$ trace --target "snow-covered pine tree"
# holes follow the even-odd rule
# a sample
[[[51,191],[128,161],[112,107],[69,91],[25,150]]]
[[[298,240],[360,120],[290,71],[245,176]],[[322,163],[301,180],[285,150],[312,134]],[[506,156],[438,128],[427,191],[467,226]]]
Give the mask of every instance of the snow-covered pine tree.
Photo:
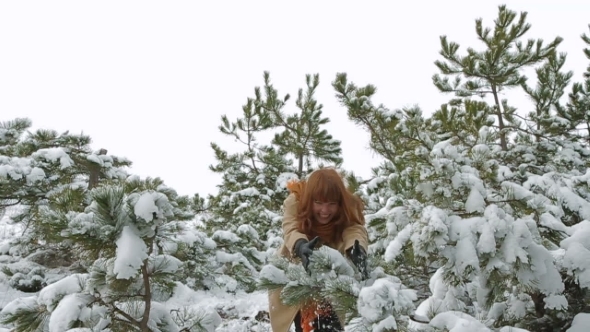
[[[366,205],[366,219],[370,241],[370,255],[378,265],[382,266],[386,272],[400,277],[405,285],[418,291],[418,296],[424,298],[428,296],[428,277],[432,269],[426,264],[420,264],[411,252],[411,247],[404,251],[404,259],[397,262],[384,261],[385,250],[391,240],[407,226],[410,222],[403,212],[403,204],[411,198],[415,197],[417,181],[413,175],[420,171],[420,159],[424,159],[424,153],[419,140],[413,138],[418,136],[429,142],[431,134],[427,131],[419,108],[391,111],[383,105],[374,106],[372,98],[376,91],[376,87],[372,85],[357,87],[354,83],[349,82],[345,73],[340,73],[332,84],[336,91],[338,100],[346,107],[349,119],[369,132],[369,147],[385,159],[379,166],[374,168],[371,179],[363,181],[361,192]],[[409,118],[403,127],[399,124],[404,117]]]
[[[562,37],[557,37],[547,45],[543,45],[543,39],[532,39],[524,41],[522,37],[527,33],[531,26],[527,21],[527,12],[518,13],[508,9],[505,5],[500,5],[493,29],[484,27],[482,19],[477,19],[475,26],[478,39],[484,43],[485,47],[481,52],[469,47],[465,56],[458,55],[459,44],[448,41],[447,36],[440,36],[442,60],[434,61],[441,73],[433,75],[433,82],[438,89],[443,92],[453,93],[460,97],[482,96],[491,95],[493,99],[494,110],[497,120],[498,133],[502,150],[506,151],[508,147],[508,134],[513,126],[518,126],[518,120],[514,117],[516,109],[508,105],[506,100],[500,100],[500,93],[504,90],[520,86],[527,79],[523,74],[523,70],[543,61],[553,54],[556,48],[562,41]]]
[[[441,36],[442,54],[448,62],[436,62],[443,74],[464,76],[467,82],[434,76],[434,83],[444,92],[454,92],[460,97],[444,105],[429,118],[424,118],[418,108],[392,112],[370,101],[376,90],[373,86],[359,87],[347,82],[346,75],[340,73],[333,84],[351,119],[367,128],[371,136],[371,147],[387,160],[375,173],[375,177],[366,187],[371,209],[376,212],[367,216],[370,226],[378,226],[371,249],[384,255],[402,275],[418,275],[410,272],[416,264],[430,280],[428,290],[432,295],[417,308],[421,315],[437,316],[429,327],[452,329],[447,311],[462,311],[484,320],[489,327],[498,328],[504,325],[516,325],[538,331],[565,324],[572,315],[562,315],[568,308],[560,267],[553,257],[564,255],[559,249],[559,239],[578,232],[564,225],[573,215],[585,213],[587,204],[585,148],[562,138],[548,138],[542,123],[543,113],[558,107],[559,87],[563,88],[571,75],[555,73],[563,59],[554,55],[560,37],[544,48],[541,40],[530,41],[523,45],[517,40],[529,29],[524,12],[516,23],[516,14],[501,6],[494,31],[482,28],[481,20],[476,20],[476,32],[489,48],[481,52],[470,49],[468,56],[457,56],[458,45]],[[535,115],[530,117],[532,126],[504,100],[499,100],[497,92],[502,88],[524,86],[523,68],[541,62],[546,62],[538,71],[539,90],[524,90],[535,96]],[[494,97],[491,105],[467,97],[488,92]],[[548,88],[555,90],[553,95],[547,95]]]
[[[515,13],[500,5],[493,36],[489,35],[490,29],[482,29],[480,20],[475,21],[478,37],[488,45],[485,51],[478,53],[469,52],[469,57],[456,57],[457,44],[447,44],[445,38],[441,37],[442,53],[446,62],[436,62],[443,75],[454,76],[459,73],[468,80],[454,92],[459,96],[467,96],[474,91],[481,92],[481,87],[486,88],[493,97],[494,110],[497,120],[494,124],[500,137],[500,145],[505,152],[496,156],[509,170],[510,176],[506,177],[512,184],[502,183],[508,203],[506,208],[514,217],[528,219],[535,223],[536,229],[531,229],[537,240],[555,256],[559,256],[559,242],[574,232],[572,220],[587,219],[587,185],[581,177],[589,167],[588,157],[590,152],[577,130],[583,123],[567,120],[574,119],[573,102],[566,107],[561,106],[560,100],[573,74],[561,71],[566,58],[565,54],[558,54],[556,48],[562,39],[558,37],[544,48],[541,40],[528,40],[525,47],[519,40],[531,27],[526,22],[526,13],[521,13],[517,23]],[[503,321],[519,321],[520,325],[538,331],[569,323],[580,305],[570,306],[560,298],[556,300],[546,289],[540,288],[524,292],[529,296],[530,310],[526,317],[503,315],[496,315],[497,325]],[[515,87],[520,85],[533,102],[533,111],[526,114],[520,114],[504,100],[499,100],[498,93],[502,87]],[[527,67],[540,62],[544,64],[536,69],[537,84],[534,89],[528,86],[522,71]],[[573,286],[563,291],[575,302],[584,301],[577,287],[566,281],[566,285]],[[434,81],[442,92],[451,92],[449,86],[442,84],[439,76],[435,76]],[[560,289],[564,289],[564,282],[553,276],[555,285]],[[580,84],[575,84],[572,96],[578,95]],[[578,300],[573,299],[571,293],[578,294]]]
[[[218,164],[210,166],[211,170],[222,175],[222,182],[219,186],[219,192],[209,197],[207,215],[204,219],[205,227],[218,244],[220,249],[231,255],[241,255],[248,259],[255,271],[259,271],[266,259],[282,242],[281,234],[282,208],[283,202],[287,195],[286,186],[287,181],[304,176],[313,165],[312,161],[341,163],[340,142],[333,139],[322,126],[329,121],[322,116],[322,105],[313,97],[319,82],[319,76],[306,75],[307,90],[300,89],[298,98],[295,103],[300,112],[294,115],[287,115],[284,109],[289,98],[289,94],[279,99],[278,92],[270,82],[270,73],[264,72],[264,87],[255,87],[254,98],[248,98],[242,109],[242,117],[232,123],[224,114],[220,131],[244,145],[245,151],[230,154],[215,143],[211,143]],[[227,274],[242,279],[249,289],[255,279],[251,271],[243,271],[244,267],[228,263]],[[261,143],[259,137],[279,131],[268,144]],[[298,167],[293,167],[293,161],[297,163]]]
[[[85,271],[72,274],[46,286],[35,296],[16,299],[4,307],[0,314],[4,324],[13,324],[17,331],[64,331],[74,328],[80,328],[84,331],[139,331],[143,332],[193,330],[198,326],[197,318],[205,317],[195,312],[193,319],[185,321],[172,314],[173,309],[165,303],[176,290],[182,290],[184,281],[191,277],[193,287],[204,288],[205,279],[213,276],[215,267],[213,252],[216,244],[202,233],[192,233],[183,224],[194,217],[189,197],[178,196],[174,190],[164,185],[160,178],[140,180],[137,176],[131,176],[123,183],[102,185],[89,191],[89,204],[81,211],[66,211],[44,207],[39,210],[40,218],[47,221],[48,227],[64,241],[79,252]],[[197,264],[186,264],[178,258],[202,260]],[[190,258],[191,254],[209,255]]]
[[[316,163],[331,163],[338,166],[342,163],[340,141],[333,138],[323,126],[330,122],[329,118],[322,116],[323,105],[319,103],[315,97],[315,92],[319,85],[319,74],[306,74],[306,90],[299,89],[297,99],[295,103],[298,112],[291,114],[285,112],[286,101],[290,98],[288,94],[281,99],[278,92],[271,82],[269,72],[264,72],[264,100],[261,95],[260,89],[256,87],[256,102],[271,116],[274,126],[280,128],[280,132],[275,134],[272,144],[277,147],[280,152],[291,156],[296,166],[296,173],[301,179],[316,167]]]
[[[221,118],[222,122],[218,129],[225,135],[231,137],[243,145],[244,150],[230,154],[216,143],[210,143],[217,161],[215,165],[210,165],[210,170],[222,176],[222,183],[218,185],[218,192],[208,197],[207,210],[202,219],[205,231],[216,241],[218,250],[218,259],[223,262],[218,285],[229,291],[253,291],[258,272],[266,260],[268,250],[272,251],[280,245],[280,225],[281,221],[280,210],[286,195],[285,183],[294,176],[291,163],[272,145],[259,142],[260,136],[274,127],[270,114],[260,106],[263,101],[257,93],[256,98],[248,98],[246,103],[242,108],[242,116],[232,123],[225,114]]]
[[[27,255],[36,250],[63,249],[63,243],[57,241],[44,225],[40,216],[40,209],[50,206],[62,208],[73,211],[82,211],[85,206],[84,198],[89,188],[98,183],[116,182],[125,179],[127,175],[124,169],[132,163],[124,158],[108,155],[105,150],[93,152],[90,147],[91,139],[85,135],[74,135],[67,132],[60,134],[53,130],[40,129],[32,133],[26,133],[33,123],[24,117],[0,123],[0,207],[13,206],[18,209],[16,214],[11,217],[12,222],[21,224],[25,234],[11,248],[12,254]]]
[[[544,141],[552,142],[551,147],[557,150],[556,157],[550,160],[549,166],[563,172],[569,169],[569,176],[558,180],[562,183],[566,182],[569,187],[565,189],[561,188],[561,195],[555,195],[561,198],[564,212],[561,219],[565,227],[553,221],[549,218],[545,218],[543,225],[545,229],[558,232],[559,236],[550,238],[553,245],[558,244],[562,249],[558,251],[557,265],[561,267],[566,288],[565,293],[568,300],[568,309],[565,315],[559,319],[567,327],[577,320],[584,320],[584,315],[588,317],[590,298],[590,264],[580,258],[590,256],[590,245],[587,240],[590,228],[588,203],[590,199],[590,187],[588,166],[590,162],[589,155],[590,119],[587,114],[590,107],[590,64],[583,75],[583,82],[574,82],[568,101],[564,107],[561,103],[553,103],[554,112],[544,119],[545,133]],[[548,70],[550,74],[548,79],[539,79],[543,82],[552,82],[566,74],[568,79],[570,73],[563,74],[555,70]],[[581,37],[587,47],[582,51],[590,61],[590,37],[583,33]],[[543,186],[538,185],[537,188],[555,193],[555,188],[547,185]],[[548,63],[549,68],[557,67]],[[543,72],[537,74],[544,78]],[[556,91],[561,93],[560,86]],[[554,83],[548,87],[555,87]],[[539,88],[543,86],[540,81]]]

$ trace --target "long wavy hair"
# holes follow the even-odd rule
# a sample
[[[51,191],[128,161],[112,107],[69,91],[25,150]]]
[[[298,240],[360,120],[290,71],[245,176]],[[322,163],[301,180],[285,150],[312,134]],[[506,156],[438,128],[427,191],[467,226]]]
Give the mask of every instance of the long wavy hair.
[[[364,208],[364,204],[360,197],[359,197],[346,188],[342,178],[338,172],[332,168],[322,168],[313,172],[308,179],[289,183],[287,186],[290,191],[296,194],[298,198],[298,208],[297,215],[300,222],[297,229],[311,238],[319,235],[324,242],[335,243],[343,240],[342,235],[345,228],[355,224],[364,225],[365,221],[363,214]],[[325,225],[318,223],[315,219],[313,211],[313,201],[330,202],[336,202],[339,207],[331,222]]]

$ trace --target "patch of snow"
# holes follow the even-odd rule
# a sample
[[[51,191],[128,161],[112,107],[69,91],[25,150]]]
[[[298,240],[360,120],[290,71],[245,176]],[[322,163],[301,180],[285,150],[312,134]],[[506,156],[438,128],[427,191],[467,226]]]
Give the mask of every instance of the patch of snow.
[[[124,226],[120,236],[116,243],[117,248],[116,251],[116,258],[114,262],[114,266],[113,271],[119,279],[127,279],[136,275],[144,260],[148,257],[147,252],[147,247],[144,241],[139,236],[132,226]]]

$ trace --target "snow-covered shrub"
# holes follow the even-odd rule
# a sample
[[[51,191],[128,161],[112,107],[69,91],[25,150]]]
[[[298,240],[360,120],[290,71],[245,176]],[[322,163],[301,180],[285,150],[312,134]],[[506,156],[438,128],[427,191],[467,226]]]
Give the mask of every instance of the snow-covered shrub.
[[[191,245],[182,239],[183,232],[182,221],[193,216],[185,210],[189,208],[176,199],[175,192],[162,185],[150,188],[155,182],[130,180],[127,184],[97,187],[91,193],[91,204],[82,212],[64,212],[45,209],[45,218],[61,229],[60,235],[77,249],[86,260],[96,257],[90,264],[87,273],[72,274],[43,288],[37,296],[17,299],[8,304],[0,313],[3,323],[12,324],[22,331],[34,331],[38,325],[52,332],[63,331],[73,327],[86,328],[99,331],[120,331],[132,329],[159,331],[177,331],[184,326],[178,326],[171,312],[171,308],[165,302],[172,297],[184,275],[185,264],[175,256],[180,243]]]

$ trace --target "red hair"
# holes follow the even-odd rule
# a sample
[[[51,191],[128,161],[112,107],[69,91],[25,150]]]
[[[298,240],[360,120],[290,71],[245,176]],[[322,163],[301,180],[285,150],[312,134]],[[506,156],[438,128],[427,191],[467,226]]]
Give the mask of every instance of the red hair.
[[[287,188],[298,197],[298,206],[297,215],[300,222],[297,229],[311,238],[318,236],[325,242],[331,243],[335,243],[342,240],[342,233],[346,227],[356,224],[365,225],[364,215],[363,217],[364,203],[360,198],[345,187],[343,180],[339,173],[332,168],[323,168],[313,172],[310,176],[308,180],[292,181],[287,184]],[[338,203],[338,211],[331,222],[325,225],[321,225],[315,221],[313,211],[313,201],[332,202]]]

